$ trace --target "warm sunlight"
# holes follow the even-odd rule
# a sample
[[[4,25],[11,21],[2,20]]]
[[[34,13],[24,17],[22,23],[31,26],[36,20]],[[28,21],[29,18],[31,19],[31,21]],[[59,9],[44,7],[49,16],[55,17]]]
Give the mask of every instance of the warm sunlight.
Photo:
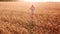
[[[47,0],[23,0],[21,1],[28,2],[47,2]]]
[[[21,0],[19,1],[28,2],[60,2],[59,0]]]

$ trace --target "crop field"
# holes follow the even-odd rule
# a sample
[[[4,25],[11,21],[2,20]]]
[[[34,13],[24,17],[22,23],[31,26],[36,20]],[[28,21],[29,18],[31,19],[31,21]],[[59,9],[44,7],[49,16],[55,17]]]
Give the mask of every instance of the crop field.
[[[0,34],[60,34],[60,8],[59,8],[59,3],[56,3],[56,6],[55,3],[46,3],[44,4],[44,3],[41,3],[41,5],[39,6],[39,5],[36,4],[35,8],[36,7],[36,9],[35,12],[33,16],[31,15],[30,9],[28,9],[29,7],[27,7],[27,6],[30,6],[26,4],[25,7],[22,5],[23,6],[22,8],[21,7],[19,8],[20,5],[18,4],[19,6],[15,5],[16,3],[15,4],[14,3],[11,4],[10,2],[10,6],[9,6],[9,3],[6,3],[4,4],[3,2],[0,2],[0,4],[1,6],[0,6],[1,8],[0,8]],[[9,7],[13,5],[14,6],[14,8],[11,7]],[[43,7],[40,7],[40,6],[42,6],[42,4],[44,5]],[[24,9],[23,11],[22,9]],[[50,4],[50,7],[49,4]],[[51,5],[52,5],[52,8]],[[53,7],[53,6],[55,6]],[[47,7],[45,8],[45,7]],[[23,3],[24,4],[24,3]],[[39,3],[38,3],[39,4]],[[13,4],[14,4],[14,5]],[[26,5],[27,5],[27,6]],[[57,6],[58,5],[58,6]],[[37,7],[36,7],[37,6]],[[18,8],[17,8],[18,7]],[[23,7],[24,7],[24,8]],[[27,8],[26,8],[27,7]],[[39,7],[40,7],[40,8]],[[26,9],[25,9],[26,8]],[[27,9],[28,9],[28,10]],[[33,18],[32,18],[33,17]]]

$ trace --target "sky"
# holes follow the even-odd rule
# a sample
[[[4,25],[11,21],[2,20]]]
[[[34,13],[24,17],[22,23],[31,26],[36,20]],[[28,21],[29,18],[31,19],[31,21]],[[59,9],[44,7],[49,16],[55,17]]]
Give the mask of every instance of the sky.
[[[0,0],[1,1],[20,1],[31,2],[60,2],[60,0]]]
[[[21,1],[32,2],[60,2],[60,0],[19,0]]]

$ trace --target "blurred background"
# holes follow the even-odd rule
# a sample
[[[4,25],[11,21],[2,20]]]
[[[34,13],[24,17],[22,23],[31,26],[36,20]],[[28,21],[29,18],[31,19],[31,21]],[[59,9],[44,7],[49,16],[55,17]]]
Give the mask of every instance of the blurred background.
[[[1,1],[10,1],[8,2],[13,1],[18,1],[16,0],[0,0]]]
[[[0,0],[1,1],[18,1],[16,0]]]

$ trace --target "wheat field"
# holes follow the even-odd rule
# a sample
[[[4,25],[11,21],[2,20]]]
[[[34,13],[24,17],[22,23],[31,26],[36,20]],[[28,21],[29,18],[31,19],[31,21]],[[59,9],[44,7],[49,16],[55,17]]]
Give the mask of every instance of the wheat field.
[[[0,34],[60,34],[60,6],[59,8],[60,4],[60,3],[51,3],[53,2],[49,3],[48,2],[46,3],[37,3],[33,5],[37,8],[36,9],[35,12],[33,16],[31,14],[31,12],[29,8],[30,8],[31,4],[27,3],[22,3],[16,2],[18,3],[14,2],[0,2]],[[23,4],[23,5],[22,6],[22,4]],[[32,18],[33,17],[33,20]]]

